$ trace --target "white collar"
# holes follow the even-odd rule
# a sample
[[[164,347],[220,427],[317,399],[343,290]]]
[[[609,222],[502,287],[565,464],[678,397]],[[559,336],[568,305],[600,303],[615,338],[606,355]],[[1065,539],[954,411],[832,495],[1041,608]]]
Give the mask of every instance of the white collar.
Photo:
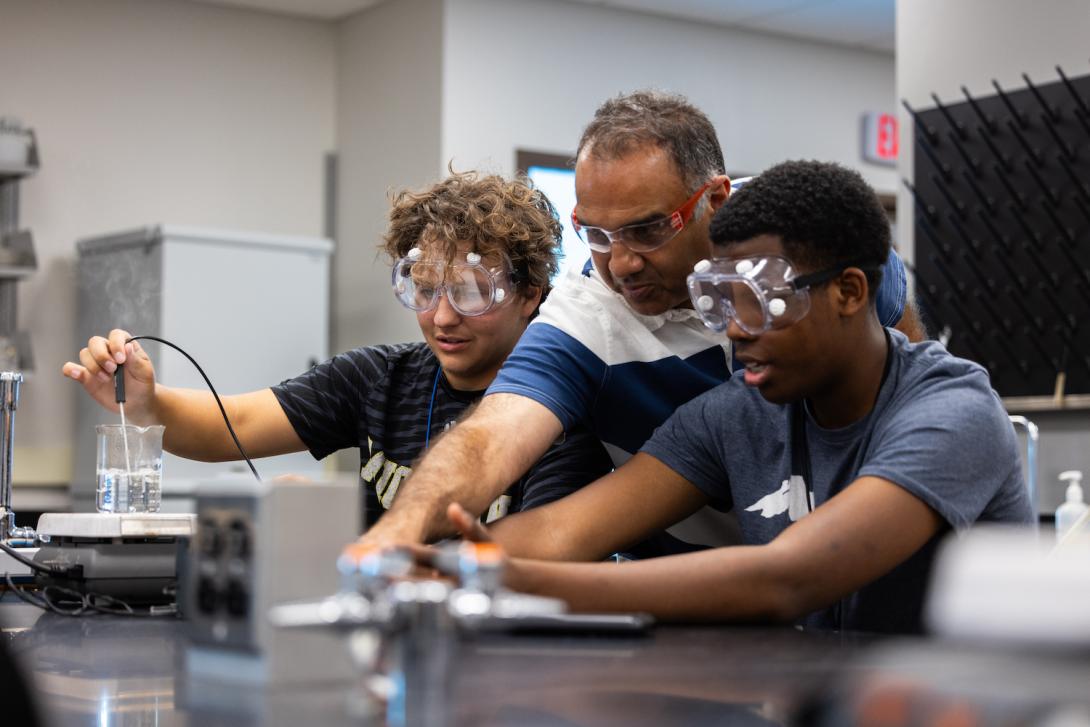
[[[696,311],[690,308],[672,308],[661,314],[653,315],[645,315],[633,310],[624,297],[605,282],[596,269],[591,270],[590,278],[605,288],[609,293],[617,298],[619,303],[624,306],[627,310],[649,330],[653,331],[657,330],[669,322],[676,323],[684,323],[692,320],[703,328],[703,323]]]

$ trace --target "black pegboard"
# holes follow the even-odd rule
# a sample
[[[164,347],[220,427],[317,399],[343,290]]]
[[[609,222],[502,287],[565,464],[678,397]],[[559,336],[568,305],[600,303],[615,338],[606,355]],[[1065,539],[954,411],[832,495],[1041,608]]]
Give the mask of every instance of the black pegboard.
[[[915,198],[915,252],[918,302],[931,331],[948,330],[948,350],[986,366],[997,391],[1004,396],[1052,396],[1060,370],[1066,373],[1066,394],[1090,394],[1090,75],[1071,79],[1057,66],[1055,77],[1041,84],[1022,74],[1022,89],[1007,89],[993,81],[994,95],[974,97],[962,86],[963,98],[956,103],[943,102],[933,93],[934,108],[908,111],[914,116],[914,184],[905,182]]]

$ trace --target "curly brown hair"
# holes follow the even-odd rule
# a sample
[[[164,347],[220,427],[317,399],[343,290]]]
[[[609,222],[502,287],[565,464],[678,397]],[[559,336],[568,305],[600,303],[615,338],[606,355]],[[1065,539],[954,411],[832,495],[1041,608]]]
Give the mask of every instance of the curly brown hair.
[[[557,272],[562,230],[555,209],[546,196],[525,177],[508,180],[496,175],[482,175],[475,172],[456,173],[451,170],[451,176],[421,191],[403,190],[393,198],[389,224],[382,247],[394,261],[422,242],[445,244],[449,260],[456,255],[459,243],[470,243],[474,251],[486,258],[502,252],[512,262],[513,282],[521,293],[528,287],[539,287],[544,291],[548,289],[550,279]]]

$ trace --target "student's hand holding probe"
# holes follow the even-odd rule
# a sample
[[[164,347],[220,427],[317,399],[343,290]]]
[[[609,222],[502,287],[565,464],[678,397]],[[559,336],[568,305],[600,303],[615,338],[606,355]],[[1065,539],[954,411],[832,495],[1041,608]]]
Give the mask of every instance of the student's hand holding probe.
[[[124,375],[126,415],[133,424],[146,424],[152,422],[155,393],[155,371],[151,360],[138,342],[125,343],[133,336],[123,329],[113,329],[107,337],[97,336],[90,338],[87,345],[79,352],[79,363],[67,362],[62,368],[62,373],[67,377],[79,382],[92,398],[109,411],[118,412],[113,376],[119,366],[124,364]]]

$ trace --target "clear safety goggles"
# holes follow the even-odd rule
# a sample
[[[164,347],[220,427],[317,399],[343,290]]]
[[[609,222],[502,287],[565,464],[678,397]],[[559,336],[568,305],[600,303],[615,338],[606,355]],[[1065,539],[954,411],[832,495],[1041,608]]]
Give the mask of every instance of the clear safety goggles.
[[[571,220],[574,228],[579,237],[587,243],[591,250],[601,253],[609,253],[613,242],[619,242],[630,250],[637,253],[651,252],[668,242],[681,232],[691,219],[703,194],[716,183],[722,184],[722,181],[710,180],[699,189],[680,207],[669,215],[652,221],[628,225],[612,230],[581,224],[573,210]]]
[[[489,269],[484,266],[480,254],[474,252],[466,253],[465,262],[451,262],[424,259],[423,250],[414,247],[393,265],[392,284],[396,299],[407,308],[419,312],[433,310],[438,304],[440,295],[445,293],[450,304],[460,314],[466,316],[479,316],[501,305],[514,292],[509,263]]]
[[[832,279],[849,267],[861,267],[853,263],[842,264],[819,272],[796,276],[791,262],[780,256],[760,256],[732,259],[700,260],[687,279],[690,298],[695,309],[706,326],[715,331],[725,331],[733,319],[747,334],[757,335],[771,328],[784,328],[802,319],[808,313],[810,306],[809,288]]]

